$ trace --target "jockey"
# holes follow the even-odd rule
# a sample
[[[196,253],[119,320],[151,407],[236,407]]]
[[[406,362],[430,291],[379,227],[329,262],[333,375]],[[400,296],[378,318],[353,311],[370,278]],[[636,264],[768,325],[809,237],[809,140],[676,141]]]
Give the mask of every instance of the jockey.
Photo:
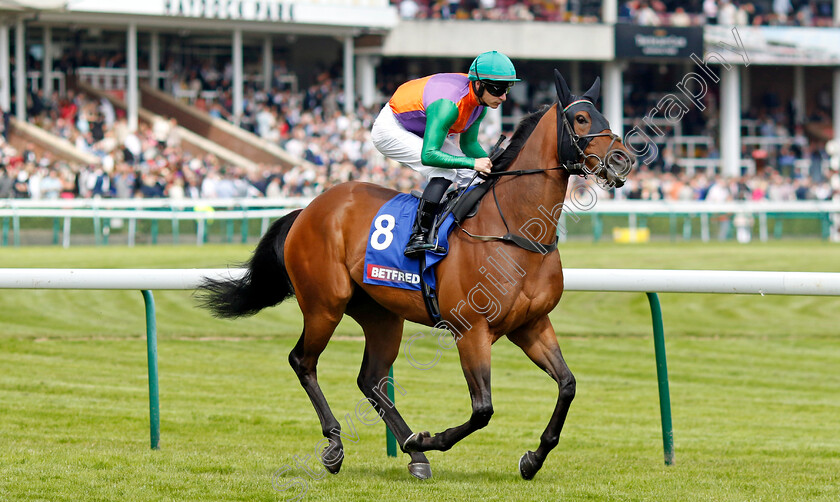
[[[373,144],[383,155],[401,163],[424,175],[429,180],[421,198],[413,230],[404,254],[409,257],[417,257],[427,250],[442,251],[434,242],[430,242],[430,232],[443,195],[452,182],[461,185],[469,183],[475,172],[489,173],[493,165],[478,141],[479,126],[486,113],[486,107],[497,109],[506,99],[506,95],[514,83],[520,80],[510,59],[498,51],[481,53],[470,65],[468,74],[456,73],[440,73],[407,82],[399,87],[375,120],[371,133]]]

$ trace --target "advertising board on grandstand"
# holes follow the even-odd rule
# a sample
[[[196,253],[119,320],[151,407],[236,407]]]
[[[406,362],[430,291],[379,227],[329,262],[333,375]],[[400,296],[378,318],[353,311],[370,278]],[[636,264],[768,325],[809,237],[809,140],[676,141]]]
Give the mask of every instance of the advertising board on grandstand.
[[[750,55],[749,64],[788,65],[812,65],[816,66],[840,64],[840,28],[822,28],[818,29],[790,26],[738,26],[737,29],[745,51]],[[704,28],[704,42],[706,47],[716,47],[722,43],[731,44],[733,27],[710,25]],[[741,64],[736,58],[732,63]]]
[[[140,2],[114,2],[110,0],[75,0],[68,4],[67,10],[76,12],[112,13],[157,16],[175,16],[192,18],[296,23],[307,24],[350,26],[359,26],[390,29],[397,25],[398,19],[396,8],[390,4],[388,0],[322,0],[230,0],[222,3],[199,0],[151,0]]]
[[[620,58],[687,59],[692,54],[702,53],[703,43],[703,27],[665,27],[643,26],[628,24],[616,24],[615,29],[615,56]]]

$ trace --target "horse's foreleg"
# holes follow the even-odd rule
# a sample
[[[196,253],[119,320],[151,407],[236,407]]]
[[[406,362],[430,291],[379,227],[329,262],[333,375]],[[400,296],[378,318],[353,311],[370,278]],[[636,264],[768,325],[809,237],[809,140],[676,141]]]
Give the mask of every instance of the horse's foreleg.
[[[366,342],[363,360],[357,382],[362,392],[382,418],[401,446],[413,433],[397,410],[395,404],[387,395],[387,387],[388,383],[399,389],[398,383],[388,376],[389,369],[398,357],[403,325],[403,319],[392,313],[377,306],[370,305],[365,309],[348,309],[348,314],[359,322],[365,333]],[[429,479],[432,475],[430,465],[426,456],[420,452],[408,452],[411,459],[408,469],[411,474],[420,479]]]
[[[540,444],[535,452],[528,451],[522,457],[519,464],[521,476],[525,479],[532,479],[542,466],[548,454],[559,443],[559,437],[571,403],[575,395],[576,384],[575,379],[564,360],[556,338],[555,332],[547,316],[536,320],[530,324],[519,328],[507,336],[511,341],[521,348],[534,363],[549,374],[557,382],[559,389],[559,396],[551,418],[540,439]]]
[[[463,337],[457,343],[463,372],[470,392],[472,412],[469,420],[462,425],[450,428],[433,436],[426,432],[412,435],[403,446],[406,451],[448,450],[456,443],[475,431],[484,427],[489,423],[493,413],[493,409],[491,397],[490,342],[489,337],[481,337],[474,333]]]

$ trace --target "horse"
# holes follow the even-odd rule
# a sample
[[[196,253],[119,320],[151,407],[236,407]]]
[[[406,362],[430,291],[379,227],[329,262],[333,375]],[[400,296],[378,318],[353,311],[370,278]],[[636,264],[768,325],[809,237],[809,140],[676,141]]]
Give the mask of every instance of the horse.
[[[606,188],[622,186],[634,160],[595,105],[600,91],[599,77],[583,96],[574,96],[559,71],[554,72],[558,101],[524,118],[514,132],[506,149],[496,159],[486,182],[493,182],[493,205],[487,196],[474,215],[453,232],[447,257],[438,264],[436,272],[441,321],[436,323],[419,292],[363,283],[364,263],[369,230],[379,208],[399,192],[375,185],[350,181],[331,188],[312,200],[310,204],[275,221],[255,248],[244,275],[238,278],[204,278],[197,297],[216,317],[229,318],[251,315],[295,295],[303,316],[303,332],[287,358],[316,411],[329,446],[320,454],[326,470],[338,474],[344,457],[340,426],[319,386],[316,369],[318,360],[342,317],[349,314],[363,329],[365,346],[357,385],[396,438],[402,451],[410,456],[409,473],[422,480],[432,476],[426,450],[448,450],[459,441],[488,424],[493,413],[491,394],[491,346],[505,335],[557,383],[557,403],[535,451],[527,451],[519,460],[520,475],[532,480],[557,442],[575,393],[576,382],[564,359],[548,314],[557,306],[563,291],[563,273],[557,245],[557,223],[571,174],[592,176]],[[405,320],[448,330],[453,335],[471,399],[471,415],[466,422],[436,434],[412,431],[383,391],[390,368],[399,355]],[[501,233],[511,236],[510,227],[522,228],[540,212],[553,218],[541,240],[503,239]],[[499,292],[493,312],[478,303],[475,285],[489,280]],[[517,272],[491,274],[481,265],[500,255]],[[531,246],[519,247],[526,240]]]

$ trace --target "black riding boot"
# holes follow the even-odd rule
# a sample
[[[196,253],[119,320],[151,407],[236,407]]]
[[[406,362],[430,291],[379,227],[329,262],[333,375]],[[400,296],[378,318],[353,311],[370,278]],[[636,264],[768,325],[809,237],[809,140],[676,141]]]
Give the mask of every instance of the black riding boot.
[[[431,241],[431,231],[433,227],[435,217],[440,206],[440,201],[451,182],[444,178],[433,178],[427,185],[419,202],[417,214],[411,236],[404,252],[405,257],[418,258],[424,252],[428,250],[435,252],[445,252],[446,250]]]

